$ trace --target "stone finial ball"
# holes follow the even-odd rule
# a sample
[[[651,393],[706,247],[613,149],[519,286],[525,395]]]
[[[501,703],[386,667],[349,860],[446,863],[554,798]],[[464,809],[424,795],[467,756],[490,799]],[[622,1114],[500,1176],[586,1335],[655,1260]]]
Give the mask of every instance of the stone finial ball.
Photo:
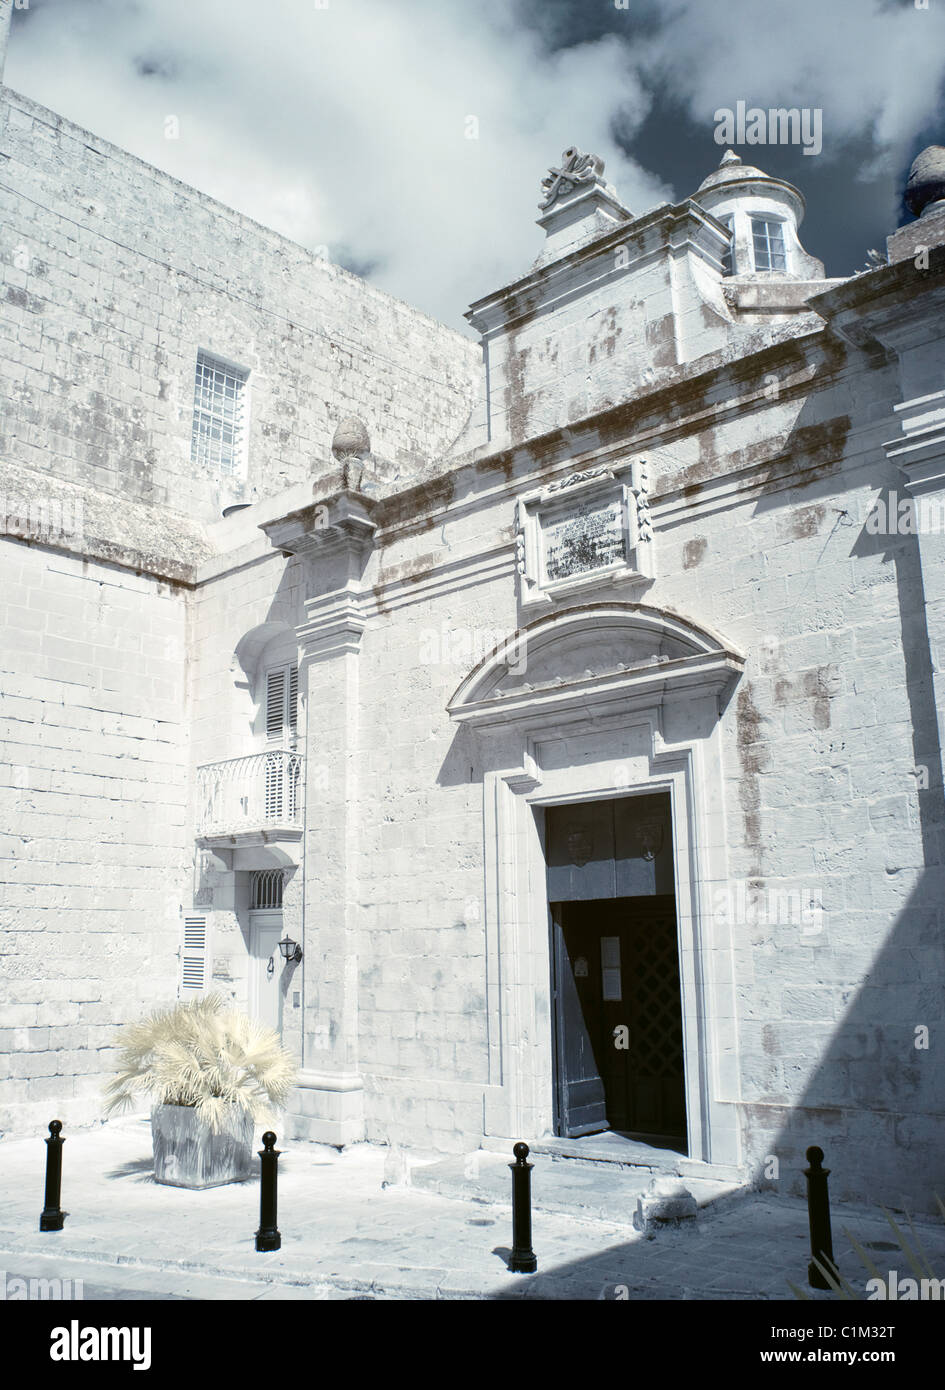
[[[529,1152],[529,1148],[527,1144],[523,1142],[517,1142],[513,1148],[513,1154],[517,1162],[524,1163],[528,1156]]]
[[[48,1127],[51,1134],[55,1137],[59,1135],[62,1129],[62,1122],[57,1119],[49,1123]]]
[[[370,440],[364,423],[355,415],[348,415],[340,421],[335,431],[331,445],[332,453],[339,457],[351,455],[362,456],[370,452]]]
[[[918,154],[912,165],[905,191],[905,203],[914,216],[919,217],[930,204],[945,200],[945,145],[931,145]]]

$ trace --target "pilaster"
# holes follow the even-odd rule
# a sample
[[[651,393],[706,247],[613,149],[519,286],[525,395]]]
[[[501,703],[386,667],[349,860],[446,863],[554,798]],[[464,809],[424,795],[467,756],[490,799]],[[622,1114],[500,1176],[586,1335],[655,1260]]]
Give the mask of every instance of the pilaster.
[[[275,546],[305,556],[309,597],[305,601],[305,620],[297,629],[300,652],[299,689],[303,699],[306,734],[306,816],[304,847],[303,1014],[303,1063],[296,1091],[288,1104],[291,1136],[342,1146],[364,1138],[363,1086],[358,1061],[358,896],[356,880],[360,745],[359,650],[365,623],[362,610],[364,573],[372,548],[371,499],[346,490],[263,527]]]

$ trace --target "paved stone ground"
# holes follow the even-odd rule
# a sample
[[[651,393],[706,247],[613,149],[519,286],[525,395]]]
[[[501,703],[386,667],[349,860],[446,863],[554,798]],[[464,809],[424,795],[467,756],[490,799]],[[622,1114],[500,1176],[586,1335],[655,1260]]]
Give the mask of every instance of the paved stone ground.
[[[793,1299],[788,1280],[803,1285],[808,1257],[806,1207],[796,1200],[754,1195],[705,1201],[698,1218],[648,1237],[632,1227],[633,1197],[652,1176],[628,1178],[622,1220],[612,1173],[610,1194],[596,1211],[587,1189],[589,1169],[566,1160],[535,1157],[533,1242],[540,1266],[537,1275],[511,1275],[506,1268],[511,1226],[506,1155],[479,1155],[475,1161],[442,1160],[424,1169],[382,1148],[361,1144],[342,1153],[316,1145],[290,1144],[280,1160],[279,1217],[283,1249],[267,1255],[254,1252],[258,1210],[258,1180],[197,1192],[157,1185],[152,1180],[149,1121],[129,1118],[68,1136],[64,1152],[63,1206],[69,1213],[62,1233],[40,1233],[45,1149],[40,1138],[0,1142],[0,1267],[9,1277],[83,1278],[85,1299],[486,1299],[611,1300],[622,1285],[631,1299]],[[867,1274],[840,1229],[845,1226],[871,1250],[880,1269],[910,1273],[882,1214],[834,1208],[835,1255],[851,1283],[862,1291]],[[934,1267],[945,1273],[945,1227],[916,1223]],[[580,1188],[586,1196],[569,1215],[565,1197]]]

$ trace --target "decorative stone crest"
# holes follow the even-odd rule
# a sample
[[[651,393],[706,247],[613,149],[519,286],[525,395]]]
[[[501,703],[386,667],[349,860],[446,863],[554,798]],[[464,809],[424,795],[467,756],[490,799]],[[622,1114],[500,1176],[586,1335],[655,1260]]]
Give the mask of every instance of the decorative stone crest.
[[[606,466],[580,470],[517,499],[515,538],[515,563],[523,605],[541,604],[605,581],[650,579],[655,574],[653,531],[648,495],[648,469],[644,459],[619,467]]]
[[[559,491],[599,477],[614,477],[612,472],[607,466],[596,469],[575,473],[562,480],[550,483],[545,491],[550,492]]]
[[[576,186],[598,181],[603,173],[604,165],[603,159],[596,155],[583,153],[576,147],[570,147],[562,153],[560,168],[550,167],[548,175],[542,180],[541,187],[545,197],[539,206],[542,211],[547,210],[558,198],[572,193]]]

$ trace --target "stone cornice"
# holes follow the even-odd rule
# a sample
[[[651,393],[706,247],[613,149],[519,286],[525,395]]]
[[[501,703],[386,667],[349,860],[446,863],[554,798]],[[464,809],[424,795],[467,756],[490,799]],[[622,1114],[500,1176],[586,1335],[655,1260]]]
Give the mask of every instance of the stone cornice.
[[[306,554],[353,547],[359,549],[369,546],[376,528],[371,516],[373,498],[348,490],[344,490],[269,521],[261,523],[260,527],[276,549],[293,554]]]
[[[921,269],[908,259],[857,275],[811,298],[808,305],[827,322],[829,329],[861,349],[868,350],[877,346],[897,350],[910,337],[920,332],[923,315],[918,312],[917,294],[932,292],[937,300],[945,297],[945,246],[930,248],[928,269]],[[926,317],[934,321],[937,316],[931,304]]]
[[[484,447],[453,461],[450,471],[428,472],[409,484],[380,497],[373,514],[378,527],[377,541],[383,545],[443,514],[476,509],[503,494],[512,495],[580,469],[650,451],[769,405],[771,373],[781,379],[779,402],[807,397],[829,386],[848,366],[843,348],[825,334],[822,324],[800,327],[793,323],[774,340],[740,357],[726,349],[674,368],[650,390],[629,400],[519,444],[495,448]],[[496,483],[484,489],[481,479],[494,472]],[[726,398],[721,393],[724,385],[731,387]],[[718,478],[727,476],[722,466]]]
[[[945,485],[945,390],[904,402],[894,407],[901,424],[902,434],[885,445],[887,456],[904,474],[909,490],[914,496],[942,490]]]
[[[484,336],[497,331],[514,329],[517,324],[553,310],[562,294],[573,294],[575,278],[592,274],[594,262],[604,257],[609,263],[608,274],[623,278],[635,262],[648,256],[677,254],[685,242],[700,258],[711,259],[690,231],[706,227],[718,238],[718,221],[691,198],[679,204],[663,204],[633,221],[627,221],[555,259],[535,266],[525,275],[474,302],[463,316]],[[626,245],[631,254],[628,264],[616,270],[613,252],[620,245]]]
[[[176,512],[102,492],[14,462],[0,462],[0,534],[29,545],[76,556],[192,588],[195,584],[199,565],[210,555],[212,547],[203,526]]]

